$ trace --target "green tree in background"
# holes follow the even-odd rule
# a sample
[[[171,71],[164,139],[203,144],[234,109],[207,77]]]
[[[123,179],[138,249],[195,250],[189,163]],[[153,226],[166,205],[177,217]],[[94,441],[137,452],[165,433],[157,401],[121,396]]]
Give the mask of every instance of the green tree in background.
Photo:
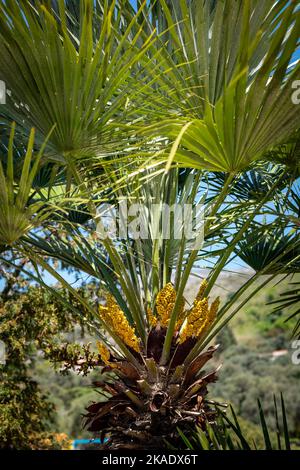
[[[85,372],[92,361],[97,361],[98,355],[92,352],[86,347],[82,347],[78,341],[83,335],[82,317],[76,318],[75,313],[63,308],[60,302],[43,289],[29,285],[18,270],[13,272],[6,272],[8,279],[0,294],[0,310],[1,314],[0,337],[5,345],[6,363],[0,365],[0,448],[7,449],[44,449],[54,448],[61,449],[69,446],[67,434],[55,432],[58,427],[56,410],[48,391],[50,384],[42,389],[34,376],[38,361],[46,358],[51,361],[55,367],[61,368],[67,360],[69,365],[82,360],[81,370]],[[97,290],[93,286],[85,291],[96,294]]]

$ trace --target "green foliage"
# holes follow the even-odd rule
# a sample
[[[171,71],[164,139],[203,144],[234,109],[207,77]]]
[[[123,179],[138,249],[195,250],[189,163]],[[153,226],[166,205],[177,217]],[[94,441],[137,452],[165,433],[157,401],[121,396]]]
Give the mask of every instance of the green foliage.
[[[290,288],[290,279],[298,280],[299,273],[289,277],[281,276],[276,277],[271,285],[267,286],[260,292],[251,298],[247,304],[243,309],[243,314],[233,319],[231,326],[237,337],[238,341],[245,340],[247,345],[251,347],[255,344],[259,344],[263,349],[266,345],[266,337],[271,348],[278,349],[286,348],[289,337],[289,332],[295,328],[297,324],[297,317],[291,315],[295,310],[294,304],[285,304],[277,303],[277,299],[288,297]],[[233,284],[236,282],[232,279]]]
[[[255,404],[258,396],[261,400],[270,430],[275,434],[276,428],[273,406],[269,396],[273,394],[277,396],[283,391],[285,399],[291,437],[299,442],[299,416],[300,410],[297,396],[298,392],[300,375],[299,368],[292,363],[291,358],[292,351],[291,346],[290,324],[285,322],[289,312],[280,311],[274,312],[272,305],[268,305],[269,299],[278,298],[281,292],[285,292],[289,285],[287,279],[276,278],[274,285],[266,288],[250,300],[248,305],[244,307],[240,315],[233,319],[228,329],[224,330],[218,335],[216,341],[221,344],[219,349],[221,353],[218,358],[217,364],[223,364],[219,374],[219,379],[213,390],[213,395],[215,399],[231,403],[239,417],[252,428],[259,425],[259,421]],[[223,276],[223,287],[234,291],[238,287],[239,275]]]
[[[227,325],[220,331],[220,332],[216,337],[216,343],[220,345],[219,349],[218,350],[218,354],[223,352],[225,350],[237,344],[237,342],[233,332],[231,328]]]
[[[38,383],[30,377],[28,370],[28,366],[18,364],[14,362],[6,367],[0,366],[0,449],[10,449],[21,450],[28,449],[32,450],[53,449],[61,449],[68,445],[68,440],[65,434],[59,434],[53,431],[55,419],[55,409],[53,404],[49,400],[49,395],[42,392]]]
[[[286,414],[284,401],[281,394],[280,407],[280,416],[275,395],[273,403],[273,412],[276,423],[276,433],[270,433],[260,401],[258,399],[258,412],[260,420],[260,426],[257,425],[253,434],[253,428],[245,427],[245,423],[238,419],[232,407],[229,414],[219,409],[216,421],[213,425],[208,424],[204,430],[198,427],[191,437],[187,437],[179,428],[178,431],[187,449],[198,450],[291,450],[291,441],[286,420]]]
[[[1,51],[0,59],[1,77],[10,87],[12,93],[4,112],[6,120],[14,119],[26,130],[34,125],[40,136],[47,135],[52,126],[56,125],[49,142],[50,146],[48,153],[52,161],[71,169],[75,159],[83,159],[96,155],[95,147],[104,155],[121,146],[115,135],[117,121],[125,123],[131,113],[131,106],[125,104],[137,91],[140,84],[139,80],[132,80],[131,75],[134,71],[137,79],[140,73],[136,64],[148,66],[143,61],[151,44],[151,37],[144,38],[136,29],[142,14],[133,14],[128,23],[126,2],[122,2],[121,10],[116,14],[115,2],[94,2],[90,0],[81,1],[76,15],[70,2],[60,1],[59,3],[51,1],[25,2],[17,0],[14,4],[1,3],[0,8],[1,33],[0,37]],[[123,133],[117,128],[119,139]],[[16,112],[15,103],[19,104]]]
[[[291,282],[287,290],[288,291],[283,292],[277,300],[269,299],[269,303],[275,305],[274,310],[274,315],[279,314],[280,316],[281,311],[287,309],[290,313],[287,320],[294,320],[294,324],[295,324],[293,332],[294,335],[300,337],[300,320],[299,316],[300,312],[300,280],[295,282]]]
[[[106,399],[100,396],[95,390],[93,384],[102,380],[102,375],[99,370],[91,371],[89,375],[85,378],[83,375],[71,370],[63,374],[54,371],[51,363],[40,358],[36,363],[32,372],[34,379],[38,381],[40,389],[48,394],[55,407],[55,421],[51,427],[52,431],[66,434],[70,439],[83,438],[90,438],[91,434],[83,428],[83,411],[87,405],[93,402]]]
[[[17,250],[8,262],[48,289],[48,298],[34,289],[3,298],[1,334],[8,347],[8,361],[20,369],[38,350],[58,365],[62,361],[84,373],[99,360],[90,347],[70,343],[74,321],[99,335],[103,342],[134,366],[137,359],[107,322],[99,317],[97,296],[90,296],[88,289],[75,289],[52,260],[91,276],[113,295],[135,331],[142,348],[147,349],[148,309],[155,311],[155,299],[159,290],[174,279],[176,296],[163,341],[160,365],[165,366],[170,359],[174,334],[186,287],[192,270],[214,258],[204,295],[208,297],[228,263],[237,256],[256,272],[223,303],[216,319],[202,337],[196,340],[185,361],[186,366],[220,333],[228,368],[234,365],[233,355],[242,355],[240,369],[247,369],[249,377],[242,377],[241,370],[233,371],[240,400],[248,399],[245,383],[252,394],[259,387],[264,395],[272,380],[265,380],[268,367],[251,352],[234,343],[238,335],[224,329],[229,321],[277,275],[299,272],[299,200],[295,180],[299,173],[299,110],[291,102],[292,82],[299,77],[300,63],[290,64],[299,46],[300,11],[291,0],[255,2],[200,0],[158,0],[139,2],[140,8],[136,13],[129,0],[103,1],[82,0],[78,2],[17,0],[0,3],[0,76],[11,88],[6,104],[1,110],[1,124],[7,134],[1,145],[0,178],[0,254],[11,244]],[[101,221],[98,210],[106,200],[115,203],[123,198],[133,201],[156,201],[159,205],[149,224],[151,237],[145,241],[131,239],[116,243],[109,237],[99,242],[94,229]],[[193,248],[182,232],[180,240],[162,240],[162,204],[199,202],[205,204],[204,244],[201,249]],[[280,309],[266,320],[253,304],[248,316],[258,332],[279,343],[276,333],[282,331]],[[58,281],[60,288],[46,286],[44,269]],[[31,259],[30,272],[16,261],[19,255]],[[192,168],[182,183],[180,166]],[[287,301],[298,302],[298,292],[292,291]],[[273,221],[263,224],[260,218],[271,214]],[[218,181],[211,195],[209,181]],[[15,128],[12,120],[18,123],[18,136],[14,139]],[[5,267],[8,263],[5,253],[0,259]],[[254,369],[258,361],[264,376]],[[7,129],[13,126],[8,142]]]
[[[178,74],[187,81],[181,93],[182,100],[187,104],[185,112],[159,122],[156,129],[160,136],[162,132],[174,139],[179,136],[181,145],[173,157],[184,166],[215,171],[235,172],[246,168],[252,162],[261,158],[263,154],[277,144],[281,143],[299,128],[299,114],[296,106],[292,106],[290,90],[293,80],[299,76],[299,63],[293,68],[287,69],[298,44],[298,33],[300,22],[299,11],[294,3],[287,0],[277,3],[272,0],[261,2],[238,2],[231,0],[217,2],[208,0],[186,1],[171,0],[170,2],[159,1],[157,7],[164,19],[163,24],[169,28],[164,38],[168,43],[170,54],[175,63],[184,65],[179,68]],[[289,40],[286,42],[286,27],[289,32]]]
[[[15,131],[15,124],[13,123],[9,141],[7,162],[6,175],[4,172],[1,159],[0,162],[0,244],[6,245],[11,245],[15,243],[32,228],[39,224],[48,217],[50,213],[50,209],[46,206],[44,201],[31,201],[33,181],[37,173],[46,143],[47,139],[41,147],[39,152],[34,156],[33,152],[35,132],[33,128],[29,136],[27,149],[24,153],[24,158],[21,175],[18,181],[18,189],[16,192],[14,183],[15,177],[15,168],[13,152],[13,147]]]
[[[103,327],[124,356],[134,364],[134,357],[104,320],[99,320],[97,309],[80,294],[51,266],[47,257],[56,258],[97,278],[117,300],[145,347],[146,341],[147,308],[153,308],[157,292],[174,278],[177,296],[164,341],[162,363],[166,364],[170,356],[171,344],[188,278],[199,259],[199,250],[191,248],[184,235],[179,240],[161,240],[161,209],[157,210],[149,226],[153,238],[144,242],[131,240],[123,245],[108,238],[98,243],[93,239],[95,225],[102,221],[97,211],[104,200],[130,199],[171,204],[201,201],[206,203],[204,234],[206,244],[200,257],[207,260],[207,249],[213,242],[226,241],[209,276],[207,296],[238,246],[266,206],[292,178],[283,165],[276,166],[266,185],[262,184],[263,176],[246,178],[249,195],[259,187],[253,206],[247,209],[244,198],[231,208],[231,191],[251,163],[258,161],[262,167],[266,154],[284,141],[289,141],[299,127],[299,114],[290,99],[291,84],[299,72],[299,64],[289,67],[291,58],[298,47],[297,30],[300,20],[299,10],[287,0],[281,6],[269,0],[260,7],[257,2],[239,5],[233,0],[217,3],[211,0],[158,2],[152,10],[145,1],[135,13],[129,1],[104,2],[80,1],[76,12],[69,2],[20,2],[0,4],[1,78],[10,83],[11,93],[3,113],[5,126],[14,118],[24,134],[33,126],[43,140],[53,127],[41,164],[46,166],[55,163],[43,190],[33,192],[46,202],[54,201],[59,215],[43,221],[41,237],[27,226],[18,237],[18,249],[34,262],[39,282],[44,283],[39,271],[41,267],[54,276]],[[259,266],[256,275],[222,309],[217,320],[193,348],[187,360],[192,361],[239,309],[229,314],[229,309],[256,278],[270,270],[269,262]],[[225,172],[223,185],[213,198],[199,195],[202,172],[197,170]],[[14,182],[12,170],[14,143],[11,138],[7,174],[2,178],[4,183],[17,191],[26,178]],[[179,165],[193,168],[182,187],[178,186]],[[73,216],[81,207],[89,213],[83,218]],[[4,242],[10,242],[8,223],[2,237]],[[56,226],[45,244],[44,237],[52,224]],[[68,234],[68,249],[61,233],[63,228]],[[159,156],[161,166],[151,160],[154,154]],[[29,150],[33,147],[33,131],[31,131]],[[295,237],[288,241],[290,246],[298,243]],[[27,155],[23,160],[26,169],[30,161]],[[232,30],[232,21],[236,23],[235,36]],[[181,163],[172,169],[173,160]],[[292,259],[287,268],[293,270]],[[25,194],[30,194],[29,183]]]
[[[20,290],[16,289],[4,289],[0,301],[0,337],[6,347],[6,363],[0,366],[0,448],[26,449],[61,448],[68,445],[66,436],[57,434],[58,425],[53,401],[49,401],[49,386],[43,390],[34,375],[36,357],[42,353],[44,357],[49,357],[55,365],[61,367],[63,361],[67,361],[72,364],[80,359],[82,363],[78,370],[86,371],[91,360],[96,360],[98,356],[94,353],[90,352],[88,347],[73,343],[74,326],[77,319],[79,331],[76,336],[79,336],[82,317],[76,318],[74,312],[63,308],[52,295],[37,287],[31,287]],[[69,344],[65,342],[69,335]],[[78,419],[81,417],[78,411]]]
[[[224,364],[219,375],[219,380],[214,387],[213,392],[214,397],[219,400],[225,401],[229,399],[238,415],[255,424],[259,424],[258,416],[255,413],[256,407],[255,403],[258,396],[264,405],[264,410],[266,415],[269,419],[271,428],[275,431],[275,424],[273,416],[273,408],[270,402],[270,395],[274,394],[278,395],[281,391],[284,392],[290,423],[290,429],[293,435],[299,432],[298,420],[300,411],[299,404],[297,399],[300,374],[296,366],[291,363],[291,359],[288,353],[280,358],[274,359],[270,350],[265,352],[260,348],[259,352],[241,345],[237,345],[227,349],[219,360]]]

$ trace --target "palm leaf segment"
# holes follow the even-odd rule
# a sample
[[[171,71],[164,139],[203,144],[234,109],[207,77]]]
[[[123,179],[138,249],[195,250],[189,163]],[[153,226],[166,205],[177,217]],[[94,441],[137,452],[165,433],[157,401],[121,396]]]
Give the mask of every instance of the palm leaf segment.
[[[263,449],[268,450],[291,450],[292,442],[288,427],[285,405],[282,393],[280,400],[280,405],[278,406],[276,397],[274,394],[274,416],[276,424],[276,439],[274,439],[274,435],[268,425],[266,419],[266,415],[261,404],[260,400],[258,400],[258,407],[260,422],[260,433],[263,444],[257,442],[259,435],[254,439],[249,439],[246,435],[245,428],[236,415],[234,409],[230,406],[230,415],[217,407],[217,424],[212,426],[208,424],[205,431],[198,427],[190,439],[179,429],[179,433],[182,438],[185,448],[197,450],[259,450]]]
[[[258,201],[267,195],[276,180],[280,180],[280,184],[278,184],[277,191],[279,192],[285,189],[285,187],[290,183],[290,176],[288,175],[284,178],[282,177],[283,169],[283,165],[275,165],[263,163],[250,169],[246,172],[241,173],[235,180],[230,189],[230,195],[239,201],[248,201],[246,202]],[[226,173],[222,172],[208,173],[209,188],[217,193],[221,190],[225,183],[226,179]]]
[[[274,311],[276,312],[280,312],[284,309],[289,309],[289,315],[286,321],[293,319],[295,319],[295,325],[293,331],[293,336],[300,337],[300,317],[299,319],[300,311],[300,281],[296,282],[291,282],[288,290],[280,295],[280,299],[270,302],[270,304],[276,304]]]

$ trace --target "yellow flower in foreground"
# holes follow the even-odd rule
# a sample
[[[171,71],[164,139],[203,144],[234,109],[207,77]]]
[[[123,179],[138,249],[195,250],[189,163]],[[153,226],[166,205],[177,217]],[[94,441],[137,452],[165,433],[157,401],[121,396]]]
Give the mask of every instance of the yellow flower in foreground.
[[[156,298],[156,309],[159,322],[163,327],[167,327],[175,304],[177,294],[174,288],[171,283],[168,283],[158,294]],[[179,310],[178,319],[182,318],[184,307],[184,300],[182,300]]]
[[[211,322],[215,319],[218,312],[219,307],[220,303],[220,299],[218,296],[211,305],[210,312],[209,311],[209,316],[211,320]]]
[[[105,365],[109,365],[110,353],[109,351],[104,344],[99,341],[96,342],[96,343],[99,354],[102,360]]]
[[[208,283],[206,279],[204,279],[201,284],[195,300],[196,301],[202,300],[206,289],[208,285]]]
[[[124,313],[111,295],[108,295],[107,297],[106,306],[99,306],[99,313],[102,320],[107,323],[107,324],[125,344],[133,349],[137,352],[140,352],[139,344],[138,339],[135,334],[134,329],[130,326],[126,317]]]
[[[198,301],[196,300],[192,308],[189,312],[187,317],[186,322],[180,334],[180,343],[184,342],[188,337],[193,336],[197,337],[200,331],[203,327],[205,325],[209,310],[208,309],[208,298],[203,299]]]
[[[216,298],[209,308],[208,299],[203,296],[207,283],[203,282],[196,298],[191,309],[187,315],[186,321],[184,326],[180,333],[180,338],[179,342],[183,343],[187,338],[192,336],[197,337],[201,336],[209,327],[215,319],[217,314],[220,302],[220,298]]]

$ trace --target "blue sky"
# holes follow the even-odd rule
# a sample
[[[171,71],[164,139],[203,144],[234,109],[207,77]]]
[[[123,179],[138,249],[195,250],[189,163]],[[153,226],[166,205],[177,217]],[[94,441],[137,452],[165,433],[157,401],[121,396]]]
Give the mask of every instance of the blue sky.
[[[300,59],[300,46],[298,49],[294,54],[292,58],[292,62],[293,61]],[[299,33],[299,38],[300,36],[300,31]]]

